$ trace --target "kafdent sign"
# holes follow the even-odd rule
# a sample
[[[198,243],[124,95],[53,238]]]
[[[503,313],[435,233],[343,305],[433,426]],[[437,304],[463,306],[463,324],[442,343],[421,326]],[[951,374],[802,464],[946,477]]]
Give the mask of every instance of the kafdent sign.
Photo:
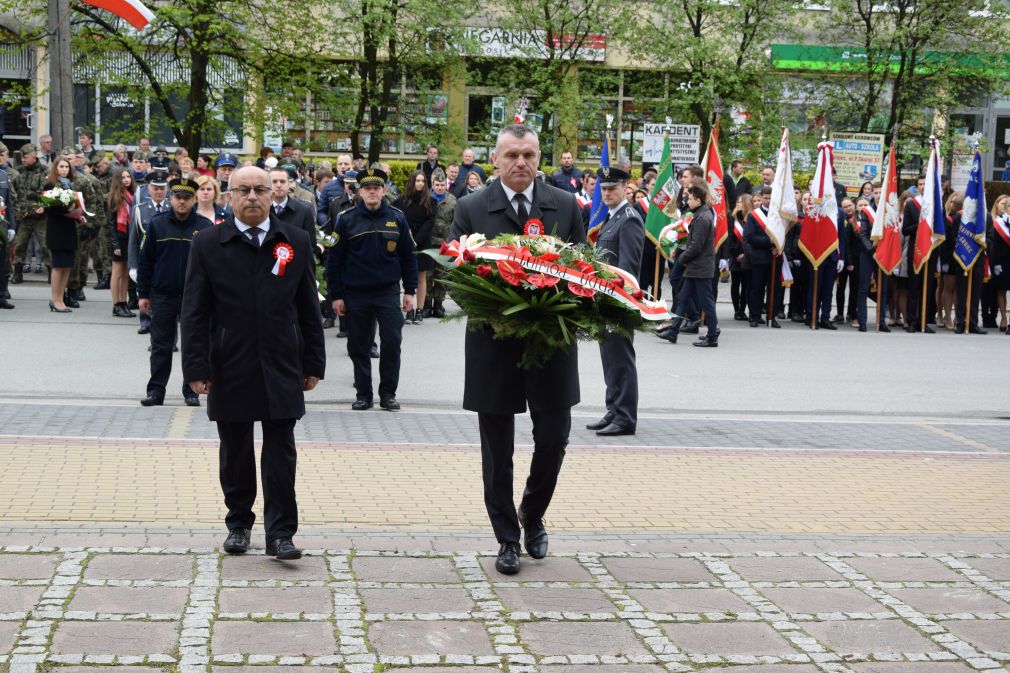
[[[522,57],[546,59],[549,55],[547,31],[520,31],[486,28],[468,28],[465,32],[466,39],[476,45],[478,55],[490,57]],[[580,37],[575,35],[553,36],[553,44],[557,57],[566,60],[576,60],[600,62],[605,61],[606,51],[606,35],[601,34],[588,34],[576,50],[575,45]]]
[[[658,163],[661,159],[663,147],[663,132],[669,132],[671,155],[671,161],[674,166],[696,165],[699,161],[700,143],[700,126],[680,124],[668,125],[663,124],[645,123],[644,128],[642,147],[643,155],[642,159],[643,163]]]

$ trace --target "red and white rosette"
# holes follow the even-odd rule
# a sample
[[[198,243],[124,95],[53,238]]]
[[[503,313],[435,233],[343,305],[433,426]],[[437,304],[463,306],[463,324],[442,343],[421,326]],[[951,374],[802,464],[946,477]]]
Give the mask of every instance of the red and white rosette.
[[[544,226],[542,221],[535,218],[531,218],[524,224],[524,236],[535,237],[544,235]]]
[[[276,260],[271,272],[277,276],[284,276],[286,265],[294,259],[294,250],[288,243],[280,242],[274,247],[273,254]]]

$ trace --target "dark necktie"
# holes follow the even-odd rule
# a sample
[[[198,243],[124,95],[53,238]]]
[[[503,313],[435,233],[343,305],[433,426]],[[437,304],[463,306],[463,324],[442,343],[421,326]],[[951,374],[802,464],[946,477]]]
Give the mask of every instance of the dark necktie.
[[[279,216],[283,210],[283,206],[279,204],[278,204],[276,205],[275,206],[275,213]]]
[[[260,234],[263,232],[257,227],[250,227],[246,232],[250,240],[257,249],[260,245]]]
[[[513,198],[516,204],[520,222],[525,225],[529,218],[529,211],[526,205],[526,196],[522,193],[516,193]]]

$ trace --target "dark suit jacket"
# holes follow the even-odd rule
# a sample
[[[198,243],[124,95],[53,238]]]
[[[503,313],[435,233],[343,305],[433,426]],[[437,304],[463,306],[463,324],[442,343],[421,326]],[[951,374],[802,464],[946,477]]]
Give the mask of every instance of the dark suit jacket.
[[[316,238],[316,233],[315,218],[311,204],[305,202],[289,196],[283,210],[278,216],[274,210],[275,205],[271,203],[272,216],[276,217],[286,224],[303,231],[309,235],[311,244],[315,246]]]
[[[641,268],[645,237],[643,221],[637,209],[627,204],[611,216],[602,227],[596,244],[597,252],[603,256],[603,261],[630,273],[637,278]]]
[[[517,366],[522,354],[522,342],[514,339],[494,339],[491,327],[467,332],[465,342],[465,378],[463,408],[484,413],[512,414],[525,412],[528,403],[531,410],[540,411],[570,408],[580,401],[577,350],[576,344],[554,356],[542,369],[524,370]],[[457,239],[463,235],[480,233],[489,238],[505,233],[522,233],[523,225],[508,199],[500,182],[496,180],[486,188],[460,199],[455,210],[450,239]],[[587,241],[580,211],[573,195],[536,180],[529,217],[541,219],[546,231],[565,241],[579,243]]]
[[[271,215],[270,229],[259,249],[240,233],[231,218],[220,225],[202,230],[193,239],[188,265],[181,320],[183,378],[187,382],[208,379],[213,383],[208,400],[208,414],[211,421],[250,421],[300,418],[304,413],[303,383],[306,376],[324,377],[325,349],[315,278],[313,247],[304,231],[290,227]],[[288,243],[295,252],[283,276],[272,274],[277,244]]]

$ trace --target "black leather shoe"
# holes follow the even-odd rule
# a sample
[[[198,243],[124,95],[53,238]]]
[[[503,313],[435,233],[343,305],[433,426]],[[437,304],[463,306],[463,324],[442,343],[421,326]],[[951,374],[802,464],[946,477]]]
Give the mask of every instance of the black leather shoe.
[[[781,326],[778,321],[778,320],[773,318],[771,321],[771,327],[777,329],[779,329]]]
[[[251,539],[251,530],[243,528],[229,529],[229,533],[222,547],[225,552],[229,554],[242,554],[249,550]]]
[[[610,436],[635,435],[635,429],[626,427],[613,423],[612,423],[596,432],[597,436]]]
[[[881,332],[886,333],[890,333],[891,331],[890,327],[889,327],[884,323],[882,323],[878,325],[878,331]]]
[[[759,321],[751,320],[749,324],[751,328],[756,328],[761,326],[761,324]]]
[[[824,320],[820,320],[818,323],[818,327],[821,329],[836,331],[838,329],[835,323]]]
[[[678,340],[678,333],[671,330],[670,331],[658,332],[656,333],[659,338],[669,341],[671,343],[676,344]]]
[[[139,328],[138,329],[137,333],[140,335],[144,335],[149,334],[150,330],[148,326],[143,326]]]
[[[593,423],[586,424],[586,429],[595,431],[599,430],[611,424],[612,420],[612,416],[606,415],[598,421]]]
[[[548,535],[543,523],[542,518],[527,518],[520,507],[519,516],[520,522],[524,530],[524,547],[528,555],[534,559],[542,559],[546,557],[548,552]]]
[[[0,309],[14,309],[15,305],[10,302],[6,299],[0,299]]]
[[[495,568],[499,573],[507,575],[513,575],[518,573],[520,569],[520,546],[518,542],[507,542],[501,544],[495,564]]]
[[[925,329],[924,328],[923,333],[928,334],[935,334],[935,330],[927,325]]]
[[[12,276],[10,280],[11,284],[20,284],[24,282],[23,275],[23,271],[20,266],[16,266],[13,270]]]
[[[373,405],[373,401],[371,397],[366,397],[358,396],[354,403],[352,403],[351,409],[357,411],[370,409]]]
[[[718,340],[710,340],[707,336],[702,338],[692,343],[693,347],[714,348],[718,347]]]
[[[84,292],[83,288],[79,288],[73,291],[75,299],[79,301],[86,301],[86,296]]]
[[[918,331],[913,326],[909,325],[904,328],[904,330],[908,333],[914,333]]]
[[[185,402],[186,406],[193,407],[200,407],[200,402],[199,397],[193,396],[185,396]]]
[[[696,321],[691,321],[684,327],[679,331],[686,334],[698,334],[700,326],[700,320]]]
[[[336,337],[339,338],[347,338],[347,335],[348,336],[346,331],[339,328]]]
[[[743,312],[735,312],[734,316],[734,320],[737,321],[747,321],[748,319],[745,313]]]
[[[163,405],[163,399],[156,396],[152,394],[148,394],[144,399],[140,400],[140,404],[146,407],[155,406],[159,406]]]
[[[266,545],[266,555],[275,557],[279,560],[296,560],[302,558],[302,551],[295,546],[291,538],[279,538],[276,540],[268,541]]]
[[[64,294],[64,303],[66,307],[73,308],[79,308],[79,303],[76,297],[76,293],[71,290],[66,290]]]
[[[380,399],[380,407],[388,411],[399,411],[401,407],[400,408],[400,403],[396,400],[395,396],[388,396]]]
[[[379,358],[379,351],[378,346],[373,344],[371,347],[370,352],[370,358],[375,359]]]
[[[864,324],[860,324],[858,327],[858,331],[863,333],[867,332],[867,326]]]
[[[94,289],[99,290],[109,290],[111,280],[110,276],[104,276],[94,285]]]
[[[970,325],[969,330],[968,330],[970,334],[983,335],[987,334],[987,331],[981,328],[976,325]]]
[[[322,323],[323,329],[329,329],[335,326],[335,322],[333,318],[325,318]]]

